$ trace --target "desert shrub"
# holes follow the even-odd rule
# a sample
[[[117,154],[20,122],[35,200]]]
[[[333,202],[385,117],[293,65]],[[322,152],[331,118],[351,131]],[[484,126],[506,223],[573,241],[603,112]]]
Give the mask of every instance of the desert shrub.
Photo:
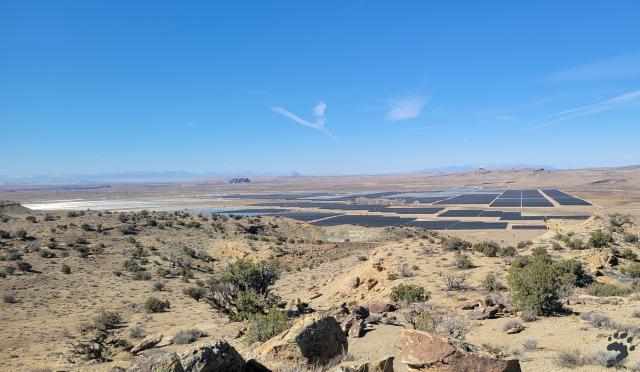
[[[444,249],[450,251],[461,251],[469,249],[472,247],[472,243],[469,242],[465,240],[459,239],[461,238],[452,237],[443,242],[443,247]]]
[[[507,281],[511,290],[512,297],[515,305],[522,310],[530,310],[537,314],[551,312],[559,309],[559,291],[561,283],[558,277],[558,271],[550,258],[543,256],[532,256],[521,256],[513,262],[508,272]]]
[[[624,215],[619,213],[615,213],[609,216],[609,222],[612,227],[617,228],[621,228],[628,224],[632,224],[631,217],[628,215]]]
[[[102,362],[109,360],[109,356],[113,354],[112,348],[128,349],[132,346],[125,340],[119,339],[114,337],[115,333],[114,330],[119,327],[122,322],[122,318],[118,313],[112,312],[104,311],[89,323],[85,324],[80,327],[80,331],[81,337],[70,344],[70,353],[69,360],[74,362],[78,360]]]
[[[599,229],[592,232],[588,241],[588,246],[596,248],[603,248],[609,246],[613,241],[611,234],[603,232],[601,229]]]
[[[639,239],[637,234],[626,232],[623,237],[624,242],[631,243],[637,243]]]
[[[469,322],[456,314],[447,312],[443,313],[433,310],[421,312],[415,319],[415,328],[422,331],[433,333],[446,337],[460,340],[464,339],[466,335],[471,329]]]
[[[561,251],[563,249],[562,245],[557,242],[553,242],[551,246],[551,249],[554,251]]]
[[[503,285],[498,278],[493,272],[490,272],[486,274],[486,275],[483,279],[481,285],[483,289],[489,292],[499,291],[503,289],[504,287]]]
[[[470,269],[474,267],[474,266],[469,256],[465,254],[457,254],[455,258],[454,263],[455,267],[459,269]]]
[[[607,283],[593,282],[595,283],[590,284],[586,289],[587,294],[594,296],[600,297],[619,296],[626,296],[631,293],[631,289],[629,288]]]
[[[68,211],[66,215],[70,218],[74,218],[80,216],[79,212],[75,211]]]
[[[138,339],[143,338],[145,335],[144,327],[140,324],[137,324],[129,328],[129,334],[131,338]]]
[[[50,251],[51,250],[41,250],[40,252],[40,256],[44,258],[54,258],[56,257],[55,253]]]
[[[617,352],[611,352],[601,351],[591,354],[584,354],[578,349],[573,349],[571,350],[566,350],[558,352],[555,359],[557,365],[564,368],[574,368],[591,365],[602,367],[613,367],[617,362],[616,360]]]
[[[134,225],[124,225],[126,226],[121,226],[119,229],[120,233],[124,235],[136,235],[137,233],[137,231]]]
[[[31,271],[32,267],[33,266],[29,263],[24,261],[18,261],[16,264],[19,270],[24,272],[28,272]]]
[[[182,330],[172,337],[171,342],[173,344],[187,344],[191,343],[195,341],[199,338],[203,336],[204,333],[198,329],[190,329],[186,330]]]
[[[17,300],[15,294],[11,293],[5,293],[3,296],[3,302],[8,304],[12,304],[17,302]]]
[[[71,273],[71,269],[68,265],[64,264],[62,264],[61,268],[61,272],[64,274],[69,274]]]
[[[125,270],[133,273],[141,271],[144,271],[145,269],[139,265],[137,261],[133,259],[127,259],[123,264],[123,266]]]
[[[289,326],[287,315],[282,311],[274,307],[270,309],[267,314],[258,314],[251,316],[249,326],[246,333],[246,339],[248,343],[264,342],[270,339],[274,336],[286,330]]]
[[[110,311],[102,311],[93,321],[94,326],[99,329],[106,330],[111,330],[117,328],[123,321],[122,317],[119,313]]]
[[[157,280],[159,281],[154,282],[153,287],[154,290],[159,291],[163,291],[165,288],[165,284],[163,281]]]
[[[133,276],[134,280],[142,280],[144,281],[149,280],[153,277],[152,276],[149,272],[145,271],[137,271],[133,273]]]
[[[25,229],[20,229],[16,231],[15,235],[18,239],[25,240],[27,240],[26,239],[28,235]]]
[[[156,313],[163,312],[170,308],[170,302],[167,300],[162,301],[154,297],[149,297],[146,301],[144,306],[145,310],[149,313]]]
[[[505,247],[501,247],[498,252],[499,256],[504,257],[513,257],[517,255],[517,250],[515,247],[511,246],[507,246]]]
[[[466,282],[468,278],[468,274],[457,274],[448,272],[446,273],[441,273],[440,275],[446,290],[451,291],[461,290],[466,288],[467,286]]]
[[[80,226],[82,230],[87,231],[93,231],[93,228],[87,223],[82,223],[84,224],[80,224],[82,225]]]
[[[0,238],[3,239],[10,239],[11,237],[11,235],[9,231],[1,230],[0,228]]]
[[[508,321],[503,325],[502,329],[504,332],[515,333],[519,332],[523,330],[524,330],[524,326],[518,321],[514,319],[512,319]]]
[[[185,225],[187,226],[185,227],[190,228],[199,228],[201,227],[201,223],[196,221],[191,221]]]
[[[482,241],[484,242],[480,242],[473,245],[473,249],[478,252],[479,252],[488,257],[493,257],[497,256],[500,249],[500,247],[498,243],[494,241]]]
[[[279,267],[274,261],[266,261],[254,262],[242,259],[235,262],[213,277],[207,283],[208,292],[206,298],[207,302],[215,309],[235,320],[243,320],[252,314],[263,313],[277,303],[278,297],[271,293],[271,287],[279,276]]]
[[[156,272],[159,277],[164,278],[170,275],[171,273],[171,271],[170,270],[163,267],[158,267],[156,271]]]
[[[580,317],[584,320],[590,323],[592,326],[600,328],[610,328],[617,329],[618,327],[617,323],[608,315],[602,313],[594,312],[585,312],[587,313],[582,313]]]
[[[621,258],[628,259],[626,260],[636,261],[638,260],[638,256],[637,255],[632,249],[628,248],[625,248],[618,252],[618,256]]]
[[[199,301],[206,295],[206,291],[204,288],[198,287],[192,287],[184,289],[184,294],[185,294],[190,297],[197,301]]]
[[[392,301],[399,301],[420,302],[427,301],[430,297],[430,293],[425,290],[424,287],[418,285],[412,284],[400,284],[391,288],[390,297]]]
[[[16,268],[15,266],[6,266],[4,271],[7,275],[11,275],[15,272]]]
[[[558,272],[559,279],[562,284],[567,284],[573,286],[583,287],[589,284],[593,281],[592,277],[587,274],[584,270],[582,263],[580,261],[573,259],[567,259],[554,262],[554,265]]]
[[[536,339],[530,338],[524,338],[521,343],[524,349],[527,350],[533,350],[537,349],[538,345],[538,341]]]
[[[621,272],[631,277],[632,278],[640,278],[640,263],[636,262],[634,262],[621,269]]]
[[[580,250],[585,248],[584,244],[581,239],[573,238],[575,239],[571,239],[566,242],[567,247],[574,250]]]
[[[528,247],[533,244],[533,242],[528,240],[529,241],[521,241],[517,243],[517,248],[520,249],[524,249]]]

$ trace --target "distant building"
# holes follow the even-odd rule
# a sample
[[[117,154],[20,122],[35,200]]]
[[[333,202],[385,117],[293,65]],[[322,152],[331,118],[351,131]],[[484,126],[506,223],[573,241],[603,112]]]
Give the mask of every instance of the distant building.
[[[247,183],[251,183],[251,181],[249,178],[245,177],[240,177],[236,178],[233,178],[228,181],[228,184],[238,184]]]

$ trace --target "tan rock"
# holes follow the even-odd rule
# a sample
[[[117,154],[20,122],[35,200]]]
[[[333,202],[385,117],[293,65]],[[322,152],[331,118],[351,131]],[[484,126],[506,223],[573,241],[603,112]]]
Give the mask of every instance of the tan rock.
[[[145,338],[139,343],[131,349],[131,353],[135,355],[136,354],[140,352],[154,347],[162,341],[163,335],[158,335],[153,337],[149,336]]]
[[[458,372],[521,372],[519,360],[505,360],[469,352],[465,352],[460,350],[445,338],[435,335],[415,330],[406,330],[402,332],[401,343],[401,362],[407,364],[410,370],[425,371]]]

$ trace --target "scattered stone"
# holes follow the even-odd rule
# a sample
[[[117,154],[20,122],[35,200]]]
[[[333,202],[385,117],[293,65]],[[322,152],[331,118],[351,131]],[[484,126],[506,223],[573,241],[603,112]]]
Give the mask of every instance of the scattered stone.
[[[369,313],[377,313],[392,312],[397,310],[395,306],[393,304],[387,303],[373,303],[368,306]]]
[[[335,372],[394,372],[393,365],[394,357],[388,357],[381,360],[366,363],[358,362],[343,362],[336,368]]]
[[[378,284],[378,280],[371,278],[370,277],[367,281],[367,289],[370,290]]]
[[[163,336],[162,334],[153,337],[149,336],[145,338],[139,343],[131,349],[131,353],[135,355],[142,351],[155,347],[162,340]]]
[[[360,286],[361,282],[360,278],[356,276],[351,281],[351,288],[354,289],[358,288]]]

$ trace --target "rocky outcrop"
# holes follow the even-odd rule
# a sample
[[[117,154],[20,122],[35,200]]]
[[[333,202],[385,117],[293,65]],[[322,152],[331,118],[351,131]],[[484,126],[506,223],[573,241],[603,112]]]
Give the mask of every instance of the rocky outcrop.
[[[463,372],[521,372],[519,360],[508,360],[498,359],[488,355],[462,351],[448,339],[428,333],[415,330],[406,330],[402,332],[401,343],[401,362],[407,365],[409,370],[420,371]]]
[[[163,335],[159,335],[155,336],[152,336],[154,337],[149,336],[145,338],[131,349],[131,353],[135,355],[142,351],[155,347],[158,343],[160,343],[163,337]]]
[[[347,353],[348,347],[347,338],[336,319],[325,314],[315,313],[304,317],[297,321],[291,328],[272,338],[252,351],[252,356],[260,363],[270,369],[280,369],[295,366],[305,366],[324,365],[340,358]]]
[[[207,344],[190,350],[180,355],[174,352],[152,355],[148,357],[140,357],[131,369],[128,370],[131,372],[202,372],[225,371],[245,371],[247,372],[257,370],[245,361],[235,349],[224,340],[220,340],[213,344]]]

